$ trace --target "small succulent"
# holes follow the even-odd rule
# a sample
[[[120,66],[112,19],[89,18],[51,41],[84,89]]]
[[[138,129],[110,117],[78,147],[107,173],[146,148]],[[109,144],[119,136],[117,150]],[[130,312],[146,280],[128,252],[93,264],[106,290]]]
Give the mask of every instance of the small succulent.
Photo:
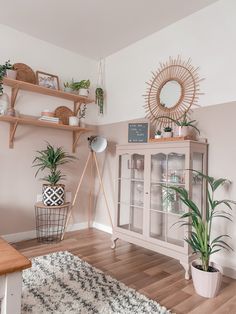
[[[164,128],[164,132],[172,132],[172,127],[168,126]]]
[[[159,130],[156,130],[155,133],[155,135],[161,135],[163,133]]]

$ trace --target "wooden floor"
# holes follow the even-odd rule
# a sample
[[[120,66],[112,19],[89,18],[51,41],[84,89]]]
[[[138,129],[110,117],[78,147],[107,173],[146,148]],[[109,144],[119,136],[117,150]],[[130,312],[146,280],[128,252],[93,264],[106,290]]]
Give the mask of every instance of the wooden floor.
[[[224,277],[222,288],[219,295],[214,299],[206,299],[195,294],[191,281],[185,281],[183,270],[179,263],[175,260],[149,250],[118,240],[116,250],[110,249],[110,235],[94,229],[87,229],[80,231],[72,232],[67,234],[64,241],[57,244],[40,244],[35,240],[21,242],[13,245],[18,249],[27,257],[32,257],[46,254],[57,251],[66,250],[74,254],[129,286],[162,304],[175,313],[208,314],[215,313],[236,314],[236,280]]]

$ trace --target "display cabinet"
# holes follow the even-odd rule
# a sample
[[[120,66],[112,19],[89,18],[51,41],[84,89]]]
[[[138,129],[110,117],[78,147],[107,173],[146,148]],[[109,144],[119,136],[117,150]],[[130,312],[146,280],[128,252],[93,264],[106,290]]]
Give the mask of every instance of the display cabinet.
[[[190,209],[185,207],[174,190],[168,188],[171,186],[183,186],[188,190],[192,199],[198,204],[203,212],[205,208],[206,195],[205,190],[205,182],[199,179],[193,172],[187,169],[192,169],[207,173],[207,144],[194,141],[186,141],[121,145],[117,145],[117,204],[115,222],[115,226],[113,232],[113,248],[115,248],[115,241],[120,238],[124,240],[164,254],[179,260],[185,270],[185,278],[189,280],[189,264],[191,257],[191,251],[184,239],[189,227],[181,227],[178,223],[181,215]]]

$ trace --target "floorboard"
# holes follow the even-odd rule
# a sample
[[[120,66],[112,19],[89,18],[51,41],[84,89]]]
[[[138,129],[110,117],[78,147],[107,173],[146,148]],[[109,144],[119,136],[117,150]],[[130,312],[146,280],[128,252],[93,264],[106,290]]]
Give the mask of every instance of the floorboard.
[[[215,299],[207,299],[199,296],[195,293],[191,280],[187,282],[184,278],[184,272],[179,262],[173,259],[157,253],[120,240],[117,241],[117,247],[114,251],[110,247],[110,235],[101,231],[94,229],[86,229],[84,230],[67,233],[63,241],[55,244],[41,244],[34,240],[25,241],[13,244],[19,251],[29,258],[47,254],[53,252],[66,250],[80,257],[101,270],[140,292],[153,299],[170,309],[177,314],[209,314],[213,313],[220,314],[236,314],[236,281],[225,276],[220,293]]]

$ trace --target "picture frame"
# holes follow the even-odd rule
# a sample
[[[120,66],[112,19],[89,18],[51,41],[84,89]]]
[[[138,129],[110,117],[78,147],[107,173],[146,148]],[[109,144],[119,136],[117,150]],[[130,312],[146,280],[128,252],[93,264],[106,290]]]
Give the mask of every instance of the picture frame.
[[[36,84],[40,86],[52,89],[59,90],[59,79],[56,75],[40,71],[36,71]]]

